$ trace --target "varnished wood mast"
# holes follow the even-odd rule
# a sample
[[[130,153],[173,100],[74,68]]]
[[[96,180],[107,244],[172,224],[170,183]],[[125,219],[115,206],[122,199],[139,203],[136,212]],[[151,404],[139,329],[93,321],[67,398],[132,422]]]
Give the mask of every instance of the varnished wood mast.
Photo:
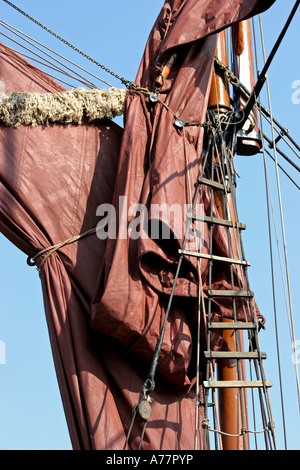
[[[240,437],[232,437],[240,434],[242,427],[242,422],[247,423],[246,390],[241,390],[242,398],[244,405],[241,412],[241,396],[238,389],[234,388],[221,388],[219,391],[219,407],[220,429],[225,434],[221,434],[222,446],[223,450],[241,450],[249,448],[248,438],[246,437],[245,441]],[[209,100],[209,107],[217,112],[221,114],[226,112],[231,109],[229,83],[223,72],[216,69],[213,73],[211,89]],[[238,366],[236,359],[223,359],[218,361],[217,366],[218,380],[223,381],[235,381],[239,380],[238,373]],[[225,329],[223,332],[223,350],[229,352],[237,352],[236,343],[243,346],[243,337],[241,331],[229,330]],[[228,66],[226,39],[226,33],[223,31],[218,34],[215,56],[225,65]],[[226,218],[225,211],[225,202],[223,193],[220,191],[214,191],[215,202],[221,219]],[[231,229],[232,253],[232,257],[239,259],[237,242],[238,238],[235,228]],[[236,222],[234,206],[230,193],[226,195],[228,207],[232,220]],[[244,365],[240,360],[240,370],[244,376]],[[242,42],[242,37],[237,38]],[[242,410],[244,415],[242,420]],[[231,321],[224,319],[223,321]]]
[[[223,450],[249,450],[249,442],[247,434],[243,437],[234,437],[241,434],[243,423],[248,425],[247,397],[245,388],[241,391],[244,405],[241,409],[241,396],[237,388],[220,388],[219,393],[219,412],[221,435]],[[232,30],[234,55],[234,73],[249,90],[253,89],[255,82],[250,19],[237,24]],[[209,99],[209,107],[219,113],[225,113],[232,109],[232,104],[230,97],[229,83],[223,72],[215,68],[213,73],[211,89]],[[242,155],[253,155],[260,150],[261,144],[256,113],[253,109],[239,134],[237,154]],[[240,379],[245,380],[245,367],[243,361],[240,361],[242,377],[238,377],[237,359],[223,359],[218,362],[218,379],[222,381],[236,381]],[[240,344],[243,351],[243,335],[241,331],[226,328],[223,332],[223,350],[230,352],[237,352],[236,344]],[[224,65],[228,66],[226,39],[226,33],[222,30],[217,37],[217,45],[215,55]],[[176,54],[173,54],[166,63],[162,65],[160,74],[157,79],[156,84],[159,88],[168,77],[176,60]],[[214,191],[215,202],[221,219],[225,219],[225,202],[223,193],[219,191]],[[232,252],[232,258],[239,259],[237,242],[238,238],[234,232],[238,229],[231,228]],[[226,201],[233,221],[235,221],[235,210],[230,192]],[[242,98],[237,93],[234,101],[235,111],[240,111],[245,104]],[[223,319],[228,323],[230,320]]]
[[[255,78],[253,54],[251,30],[251,24],[249,19],[238,23],[232,27],[233,37],[233,46],[234,50],[233,59],[233,71],[240,81],[248,90],[252,91],[255,85],[256,80]],[[262,145],[261,138],[258,126],[257,116],[257,112],[256,108],[253,108],[248,118],[240,131],[238,131],[237,150],[237,155],[251,155],[255,154],[260,150]],[[235,99],[235,103],[236,111],[241,111],[247,103],[245,99],[236,92]]]

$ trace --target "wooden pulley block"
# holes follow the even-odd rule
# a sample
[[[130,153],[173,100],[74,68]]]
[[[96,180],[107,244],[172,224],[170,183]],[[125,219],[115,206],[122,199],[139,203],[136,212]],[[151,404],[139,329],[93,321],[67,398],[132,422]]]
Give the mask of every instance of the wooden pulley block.
[[[144,399],[143,399],[136,405],[135,409],[136,415],[136,421],[140,421],[139,422],[143,421],[147,421],[151,416],[151,406],[148,400]]]

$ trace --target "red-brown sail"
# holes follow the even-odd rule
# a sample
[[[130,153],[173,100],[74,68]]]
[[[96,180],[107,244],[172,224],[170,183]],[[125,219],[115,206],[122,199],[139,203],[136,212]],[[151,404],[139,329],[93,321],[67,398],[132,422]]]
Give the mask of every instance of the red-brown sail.
[[[15,245],[31,257],[42,249],[94,228],[100,220],[96,212],[99,205],[112,203],[119,215],[120,199],[130,207],[138,203],[149,210],[149,220],[166,221],[152,209],[156,206],[177,204],[181,207],[190,202],[190,190],[197,179],[202,156],[203,127],[193,126],[183,130],[174,127],[174,114],[184,121],[203,123],[206,117],[217,31],[269,7],[274,2],[248,1],[201,2],[194,0],[166,1],[150,35],[135,84],[154,91],[157,74],[157,59],[161,62],[176,48],[178,59],[160,91],[161,102],[153,106],[143,92],[130,91],[126,103],[124,132],[112,123],[38,127],[1,128],[0,194],[1,230]],[[167,298],[171,291],[177,262],[177,250],[182,244],[181,236],[165,245],[145,234],[144,238],[122,237],[117,229],[117,239],[100,240],[95,234],[63,247],[48,258],[42,269],[41,277],[46,313],[56,369],[72,442],[75,449],[122,449],[134,406],[137,402],[151,362],[165,312]],[[195,402],[193,352],[197,287],[197,271],[195,265],[187,263],[176,287],[175,300],[167,327],[157,371],[158,375],[156,387],[152,395],[152,415],[144,436],[143,449],[192,449],[194,440]],[[1,63],[0,78],[7,86],[6,91],[26,91],[57,92],[62,88],[7,48],[1,45]],[[214,234],[215,245],[221,255],[228,253],[224,234],[219,227]],[[232,313],[225,303],[216,303],[214,316],[232,318]],[[141,431],[141,423],[135,423],[129,444],[132,449],[137,448]],[[226,273],[221,272],[214,280],[215,285],[227,286]],[[171,224],[171,229],[176,236],[184,226],[183,218],[178,225]],[[202,281],[205,289],[207,270],[203,262]],[[126,228],[133,221],[134,212],[126,216]],[[204,205],[210,203],[207,193]],[[201,434],[199,430],[199,445],[201,449]]]

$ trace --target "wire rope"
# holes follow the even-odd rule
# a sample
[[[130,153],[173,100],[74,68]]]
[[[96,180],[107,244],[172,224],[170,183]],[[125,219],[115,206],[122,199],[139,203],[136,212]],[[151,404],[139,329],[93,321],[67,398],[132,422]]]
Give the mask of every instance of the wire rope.
[[[263,140],[262,142],[262,151],[264,163],[265,180],[267,212],[268,227],[269,241],[270,261],[271,267],[271,278],[273,298],[273,305],[274,317],[275,331],[277,354],[277,359],[279,379],[281,401],[282,417],[284,437],[285,445],[285,449],[287,448],[286,437],[286,431],[285,416],[283,395],[282,380],[281,367],[279,349],[279,343],[277,313],[276,295],[275,290],[274,267],[274,261],[272,245],[271,220],[270,222],[270,203],[271,203],[273,215],[277,245],[279,249],[278,239],[273,207],[271,194],[269,186],[269,181],[265,153],[265,148]],[[259,111],[260,119],[260,127],[261,133],[263,128],[262,119],[262,113],[263,112]],[[281,270],[282,278],[283,280],[283,272],[280,253],[280,251],[278,248]],[[285,284],[283,282],[285,297],[286,298]],[[287,298],[286,300],[286,308],[287,306]]]
[[[0,31],[0,34],[4,36],[16,44],[25,49],[36,56],[42,60],[39,60],[36,58],[28,55],[23,52],[19,51],[15,49],[11,48],[10,49],[27,58],[44,66],[45,67],[50,68],[70,78],[74,79],[83,84],[89,88],[93,88],[95,87],[85,81],[81,80],[67,72],[63,69],[57,66],[53,63],[46,59],[36,53],[4,33]],[[56,77],[55,77],[47,72],[46,71],[47,75],[51,76],[59,81],[63,82],[62,78]],[[66,82],[63,83],[70,85],[68,86],[75,87]]]
[[[21,9],[8,0],[2,0],[7,4],[13,8],[24,16],[31,21],[53,36],[60,41],[84,57],[91,62],[123,83],[128,89],[132,84],[132,82],[120,76],[99,62],[94,59],[84,52],[48,28],[39,22]]]
[[[287,254],[286,239],[284,223],[281,192],[278,169],[279,167],[277,159],[277,151],[275,143],[275,132],[274,121],[272,113],[269,89],[268,79],[266,74],[266,79],[270,112],[270,119],[271,123],[273,147],[275,158],[276,177],[278,194],[280,209],[281,224],[285,259],[288,290],[288,294],[290,310],[290,320],[292,337],[295,345],[295,340],[292,303]],[[80,54],[122,82],[126,87],[130,87],[133,83],[116,74],[100,63],[96,61],[80,50],[50,30],[7,0],[2,0],[6,3],[22,14],[49,33]],[[148,380],[153,380],[157,364],[158,357],[152,364]],[[265,66],[267,62],[266,60],[264,47],[261,20],[260,16],[260,22],[261,34]],[[297,367],[296,365],[296,374],[298,390],[298,396],[300,397],[299,392],[299,381]],[[67,72],[63,72],[55,65],[55,70],[64,74],[70,76]],[[182,256],[179,261],[178,268],[176,275],[178,275],[182,258]],[[158,354],[161,346],[161,341],[159,341],[157,347],[157,352]],[[57,62],[62,63],[48,54],[42,51]],[[100,78],[98,76],[97,78],[110,86],[112,86]],[[178,277],[175,277],[173,288],[175,285]],[[89,83],[94,87],[96,86],[85,80],[85,84]],[[169,302],[167,310],[168,311],[170,307],[170,303]],[[161,338],[163,337],[164,327],[163,328]],[[80,76],[78,73],[73,71],[76,75]],[[1,24],[5,27],[3,23],[6,23],[1,21]],[[70,68],[64,65],[67,69],[71,70]],[[296,360],[294,364],[298,364]],[[299,399],[299,406],[300,404],[300,398]]]
[[[63,65],[65,67],[70,70],[75,74],[82,78],[84,78],[79,74],[75,70],[71,69],[61,62],[51,56],[37,46],[35,45],[36,44],[51,52],[67,62],[72,65],[78,68],[84,72],[100,81],[109,86],[112,87],[112,85],[79,65],[62,55],[45,45],[23,32],[0,19],[0,24],[5,28],[9,30],[20,37],[25,41],[29,43],[36,48],[45,54],[51,57],[56,61]],[[30,40],[34,42],[34,45],[28,40]],[[96,85],[92,84],[95,88],[96,88]]]
[[[70,72],[67,72],[63,69],[62,69],[53,63],[56,62],[66,69],[79,77],[77,80],[84,84],[90,88],[96,88],[96,85],[88,81],[81,75],[77,72],[64,64],[60,61],[40,48],[30,41],[22,36],[22,35],[16,32],[11,28],[6,25],[0,20],[0,25],[12,33],[17,36],[31,46],[45,55],[53,61],[50,61],[39,54],[28,48],[24,46],[24,45],[1,32],[1,34],[7,37],[13,42],[17,44],[21,47],[24,48],[51,65],[59,70],[63,74],[67,74]]]
[[[288,173],[279,163],[278,166],[281,170],[290,180],[296,187],[296,188],[300,190],[300,187],[295,181]],[[264,147],[264,151],[275,163],[275,159],[274,158],[268,150]]]
[[[284,219],[282,201],[281,190],[279,176],[278,165],[273,122],[273,118],[269,83],[267,73],[266,75],[266,83],[268,99],[270,116],[274,155],[275,161],[275,166],[277,189],[279,205],[281,225],[283,244],[284,255],[285,261],[286,275],[286,279],[288,291],[289,306],[290,312],[290,318],[292,333],[292,347],[295,366],[295,374],[297,387],[298,397],[298,404],[300,410],[300,392],[299,377],[297,365],[295,345],[296,344],[295,339],[293,312],[289,271],[288,262],[286,239]],[[264,62],[266,59],[262,24],[261,15],[259,15],[259,20],[261,39],[262,49]]]

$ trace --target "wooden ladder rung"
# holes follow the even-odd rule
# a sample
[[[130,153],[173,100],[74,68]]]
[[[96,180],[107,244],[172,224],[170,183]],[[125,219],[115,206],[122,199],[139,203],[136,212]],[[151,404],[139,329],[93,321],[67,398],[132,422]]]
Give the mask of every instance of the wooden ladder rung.
[[[208,186],[216,189],[219,190],[225,191],[226,188],[225,188],[223,184],[203,177],[199,177],[198,180],[198,182],[204,184]]]
[[[203,381],[203,387],[206,388],[260,388],[264,387],[264,382],[260,380],[256,380],[258,381]],[[265,384],[266,387],[272,387],[272,382],[270,381],[266,381]]]
[[[243,297],[252,298],[254,295],[255,294],[251,291],[231,290],[208,290],[208,295],[211,297]]]
[[[178,251],[180,255],[181,254],[188,256],[192,256],[200,258],[209,259],[207,260],[218,261],[226,262],[228,263],[241,265],[250,266],[250,263],[244,260],[238,260],[233,258],[229,258],[216,255],[212,255],[205,253],[196,252],[184,250],[179,249]]]
[[[257,351],[246,352],[240,351],[204,351],[204,355],[206,358],[213,359],[257,359],[261,356],[261,359],[266,359],[267,355],[263,352],[259,354]]]
[[[207,328],[211,330],[230,329],[253,329],[253,330],[257,328],[256,324],[252,322],[212,322],[207,324]]]
[[[205,222],[207,223],[220,225],[228,227],[235,228],[242,230],[246,230],[246,225],[238,222],[232,221],[225,219],[217,218],[208,216],[204,216],[199,214],[194,214],[188,213],[188,217],[194,220]]]

